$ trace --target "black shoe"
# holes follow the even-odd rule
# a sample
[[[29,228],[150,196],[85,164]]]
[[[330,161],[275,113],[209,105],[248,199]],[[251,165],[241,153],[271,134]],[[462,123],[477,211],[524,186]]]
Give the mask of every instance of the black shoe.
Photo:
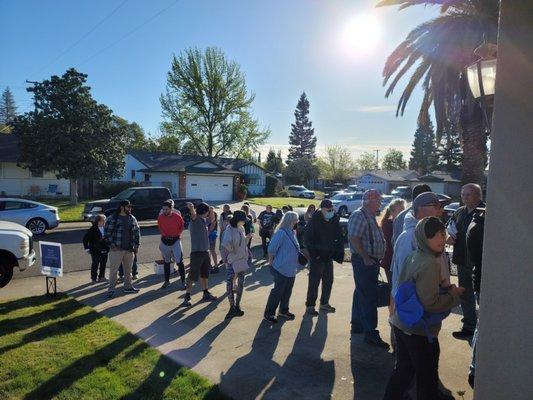
[[[324,304],[320,305],[320,310],[322,310],[326,312],[335,313],[336,311],[335,307],[333,307],[329,304]]]
[[[284,318],[288,320],[293,320],[295,319],[295,315],[294,314],[287,311],[288,312],[279,312],[278,315],[279,318]]]
[[[474,334],[474,332],[469,330],[461,329],[463,330],[457,331],[452,333],[453,337],[459,340],[471,340]]]
[[[124,288],[123,292],[124,291],[126,293],[137,293],[141,290],[137,288],[136,289],[133,285],[131,288]]]
[[[235,307],[231,307],[227,314],[226,313],[225,319],[232,319],[232,318],[237,316],[237,309]]]
[[[236,312],[236,316],[239,317],[243,316],[244,314],[244,310],[243,312],[239,305],[235,308]]]
[[[202,301],[215,301],[218,299],[215,295],[214,297],[210,292],[204,292],[202,299]]]
[[[190,299],[191,301],[190,295],[186,295],[184,299],[184,300],[180,306],[181,307],[191,307],[192,305]]]
[[[314,307],[308,306],[306,309],[306,314],[310,315],[314,317],[319,315],[318,311],[316,311]]]
[[[264,318],[264,320],[273,324],[277,323],[278,321],[276,317],[272,315],[265,315]]]
[[[367,336],[364,338],[364,342],[368,344],[385,350],[389,350],[390,349],[390,345],[382,340],[379,336]]]

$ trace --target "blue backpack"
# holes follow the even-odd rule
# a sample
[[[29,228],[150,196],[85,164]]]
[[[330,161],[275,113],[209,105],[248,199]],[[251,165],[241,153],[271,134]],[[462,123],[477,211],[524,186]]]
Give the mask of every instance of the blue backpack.
[[[401,322],[410,328],[423,328],[425,331],[429,342],[432,342],[434,337],[430,332],[429,327],[441,323],[449,315],[451,310],[438,313],[432,313],[425,311],[423,306],[418,297],[416,290],[416,284],[414,280],[408,280],[401,284],[398,288],[394,296],[395,305],[396,311]],[[445,293],[445,289],[440,289],[441,293]]]

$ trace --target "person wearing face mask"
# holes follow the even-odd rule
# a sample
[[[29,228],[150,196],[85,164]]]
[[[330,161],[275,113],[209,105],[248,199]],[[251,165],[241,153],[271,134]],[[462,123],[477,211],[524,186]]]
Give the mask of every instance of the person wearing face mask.
[[[105,270],[108,257],[109,248],[104,239],[104,227],[106,220],[105,215],[101,214],[96,216],[91,227],[84,236],[83,243],[85,250],[90,254],[92,259],[91,270],[91,279],[93,283],[105,281]]]
[[[226,319],[244,315],[244,312],[241,310],[240,305],[243,291],[244,277],[245,272],[248,268],[248,252],[247,241],[245,234],[244,226],[247,221],[247,217],[244,211],[238,210],[234,212],[229,224],[225,230],[221,245],[226,251],[227,273],[226,285],[227,287],[227,294],[230,306],[230,309],[226,315]],[[237,287],[234,294],[235,276],[237,277]]]
[[[310,257],[309,277],[306,304],[308,314],[314,316],[318,315],[315,306],[318,295],[318,286],[322,281],[322,291],[320,301],[320,310],[327,312],[335,312],[335,308],[329,304],[334,276],[333,271],[333,259],[342,263],[344,248],[341,228],[339,222],[339,217],[335,212],[333,208],[333,203],[328,199],[323,199],[319,208],[313,215],[305,230],[304,237],[304,243]]]
[[[163,203],[162,211],[158,217],[157,222],[158,228],[161,234],[161,241],[159,246],[164,262],[164,276],[165,280],[161,289],[167,288],[170,284],[170,264],[172,258],[178,263],[180,262],[182,250],[180,237],[184,229],[184,221],[180,212],[173,212],[173,208],[174,204],[172,200],[168,200]]]

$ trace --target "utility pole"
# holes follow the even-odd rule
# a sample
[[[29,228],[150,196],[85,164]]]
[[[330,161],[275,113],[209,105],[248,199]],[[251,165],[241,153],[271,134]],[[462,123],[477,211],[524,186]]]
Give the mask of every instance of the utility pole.
[[[36,84],[40,83],[39,82],[27,80],[25,80],[26,83],[35,85]],[[37,108],[37,107],[35,103],[35,95],[34,98],[34,102],[35,112]]]
[[[376,154],[376,169],[379,169],[379,154],[380,150],[378,149],[375,150]]]

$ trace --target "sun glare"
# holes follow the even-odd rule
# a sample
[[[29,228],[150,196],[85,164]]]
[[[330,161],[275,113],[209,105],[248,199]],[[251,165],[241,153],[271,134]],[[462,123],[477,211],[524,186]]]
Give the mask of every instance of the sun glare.
[[[346,22],[341,31],[339,43],[342,51],[351,58],[359,59],[372,53],[376,49],[381,37],[381,23],[373,14],[358,14]]]

